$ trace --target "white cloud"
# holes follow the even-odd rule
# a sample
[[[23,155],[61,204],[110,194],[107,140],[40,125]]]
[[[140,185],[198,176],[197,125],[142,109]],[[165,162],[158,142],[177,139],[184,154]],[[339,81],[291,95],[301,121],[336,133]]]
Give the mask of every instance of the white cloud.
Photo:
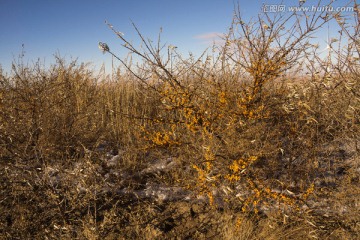
[[[202,44],[211,45],[215,43],[216,44],[220,44],[224,42],[223,38],[224,36],[224,34],[223,33],[215,32],[207,32],[209,33],[204,33],[197,35],[194,36],[194,38],[200,40]]]

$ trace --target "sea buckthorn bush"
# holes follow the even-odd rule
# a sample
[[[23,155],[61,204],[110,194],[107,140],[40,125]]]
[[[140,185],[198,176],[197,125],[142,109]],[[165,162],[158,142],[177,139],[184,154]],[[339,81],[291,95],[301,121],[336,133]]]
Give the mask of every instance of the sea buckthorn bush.
[[[225,204],[242,206],[241,210],[258,212],[262,207],[277,204],[297,211],[312,194],[315,190],[314,182],[324,171],[319,155],[325,150],[324,145],[343,135],[349,129],[357,129],[357,125],[347,123],[344,116],[356,119],[354,114],[346,115],[346,111],[353,111],[358,104],[354,87],[346,88],[350,84],[355,85],[354,80],[348,80],[344,73],[353,75],[356,70],[348,65],[352,70],[343,72],[332,62],[323,62],[317,56],[319,47],[308,41],[316,31],[332,20],[341,21],[342,17],[338,14],[331,15],[327,12],[262,15],[257,20],[246,23],[237,11],[229,31],[223,38],[225,44],[213,46],[212,53],[206,52],[198,59],[191,58],[185,59],[173,47],[169,46],[167,57],[161,58],[160,39],[157,47],[150,44],[136,28],[145,48],[138,50],[109,24],[110,27],[119,37],[130,52],[139,56],[145,61],[140,74],[122,61],[126,68],[131,70],[138,79],[149,91],[156,104],[156,114],[142,123],[143,139],[148,143],[146,148],[176,155],[183,165],[184,171],[176,175],[184,185],[207,197],[210,205]],[[296,74],[306,70],[313,71],[317,66],[324,70],[306,77]],[[339,106],[334,97],[344,94],[349,98],[345,105]],[[351,49],[347,49],[346,53],[337,53],[339,57],[349,57]],[[343,28],[350,41],[355,39],[348,29]],[[306,27],[300,27],[300,18],[306,19]]]

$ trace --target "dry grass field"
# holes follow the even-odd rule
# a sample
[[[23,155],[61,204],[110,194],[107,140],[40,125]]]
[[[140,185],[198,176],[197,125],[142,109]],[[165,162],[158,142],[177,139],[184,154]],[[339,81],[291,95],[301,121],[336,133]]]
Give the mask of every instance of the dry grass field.
[[[85,64],[70,62],[58,57],[55,64],[46,69],[39,63],[27,65],[20,60],[14,63],[11,73],[0,73],[0,239],[360,239],[360,227],[360,34],[359,15],[344,16],[323,12],[295,13],[264,15],[246,23],[239,14],[235,15],[233,23],[221,46],[216,45],[197,59],[192,56],[184,57],[174,48],[147,40],[134,25],[142,44],[140,48],[135,47],[109,24],[121,43],[140,62],[119,58],[108,48],[105,56],[120,60],[123,65],[110,76],[95,73]],[[326,27],[328,21],[337,21],[341,29],[338,41],[331,41],[331,62],[313,41],[318,29]]]

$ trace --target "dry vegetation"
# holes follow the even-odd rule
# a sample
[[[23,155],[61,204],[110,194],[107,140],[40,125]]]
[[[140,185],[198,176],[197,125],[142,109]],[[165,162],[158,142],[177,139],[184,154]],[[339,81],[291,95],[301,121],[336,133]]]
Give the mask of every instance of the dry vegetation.
[[[331,15],[325,12],[308,13],[298,12],[282,14],[264,15],[247,23],[237,13],[222,46],[215,46],[198,59],[183,57],[173,48],[146,40],[137,29],[143,47],[136,48],[109,24],[109,26],[132,55],[142,59],[141,63],[119,59],[111,50],[107,51],[124,64],[111,78],[95,74],[86,65],[75,62],[67,63],[58,57],[56,64],[46,70],[40,63],[28,67],[20,61],[14,64],[10,75],[0,72],[0,235],[2,239],[311,239],[360,239],[360,191],[359,187],[360,167],[360,120],[359,15]],[[327,21],[337,21],[341,29],[338,42],[332,42],[332,62],[328,61],[312,41],[318,29],[327,25]]]

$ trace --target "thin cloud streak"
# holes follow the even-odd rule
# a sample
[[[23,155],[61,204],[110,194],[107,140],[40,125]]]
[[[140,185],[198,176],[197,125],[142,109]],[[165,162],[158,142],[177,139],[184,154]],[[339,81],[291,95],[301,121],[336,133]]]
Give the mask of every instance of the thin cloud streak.
[[[223,33],[215,32],[207,32],[209,33],[205,33],[197,35],[194,36],[195,39],[200,40],[200,42],[203,44],[210,45],[217,44],[215,45],[220,45],[224,43],[224,35]]]
[[[215,32],[210,32],[208,33],[200,34],[193,37],[197,39],[211,40],[217,38],[219,38],[224,35],[223,33]]]

